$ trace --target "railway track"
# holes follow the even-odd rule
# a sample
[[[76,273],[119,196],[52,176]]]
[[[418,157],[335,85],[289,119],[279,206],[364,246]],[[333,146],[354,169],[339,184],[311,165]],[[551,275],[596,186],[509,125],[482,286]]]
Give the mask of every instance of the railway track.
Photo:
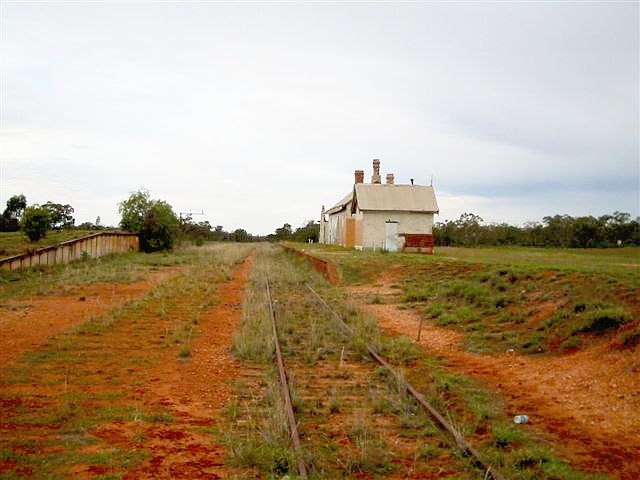
[[[283,360],[282,351],[278,337],[276,313],[273,300],[271,296],[271,292],[269,279],[267,277],[265,284],[269,304],[269,308],[272,325],[272,331],[274,340],[275,354],[279,376],[279,380],[285,404],[285,412],[287,419],[290,436],[294,450],[299,456],[297,464],[298,470],[300,477],[304,479],[308,478],[307,467],[301,455],[302,449],[296,421],[291,399],[291,395]]]
[[[425,399],[423,395],[409,383],[403,377],[387,360],[370,345],[366,345],[366,349],[371,358],[392,375],[398,384],[402,384],[407,393],[413,398],[415,402],[431,416],[442,431],[449,435],[461,453],[470,459],[470,463],[483,472],[485,478],[492,478],[496,480],[505,480],[505,477],[484,459],[477,449],[468,443],[458,429],[447,420],[446,415],[439,411]],[[272,295],[272,287],[268,277],[265,281],[265,288],[267,292],[274,341],[275,359],[278,369],[280,385],[285,406],[288,428],[293,449],[298,456],[297,467],[301,478],[308,478],[308,470],[303,458],[303,449],[292,404],[290,391],[278,334],[278,314]],[[313,297],[336,321],[345,339],[353,338],[356,333],[318,292],[306,282],[304,286]]]
[[[466,441],[462,435],[446,418],[446,417],[435,408],[426,400],[424,396],[409,383],[404,380],[397,370],[392,367],[376,350],[367,344],[367,350],[370,356],[380,365],[385,368],[395,377],[398,382],[406,382],[406,390],[415,400],[424,409],[434,418],[442,429],[452,436],[456,444],[463,453],[471,457],[475,465],[481,468],[485,471],[485,479],[489,476],[495,480],[505,480],[505,478],[494,468],[486,462],[478,451]],[[311,292],[323,307],[327,309],[337,321],[341,328],[350,336],[355,336],[354,330],[348,326],[336,311],[308,284],[306,284],[307,289]]]

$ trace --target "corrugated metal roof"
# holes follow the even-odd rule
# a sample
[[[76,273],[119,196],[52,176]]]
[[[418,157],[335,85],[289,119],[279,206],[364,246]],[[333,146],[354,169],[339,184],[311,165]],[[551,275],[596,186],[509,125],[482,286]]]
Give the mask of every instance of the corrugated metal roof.
[[[352,201],[353,197],[353,191],[352,191],[348,194],[336,204],[330,208],[324,213],[329,214],[331,214],[336,213],[344,209],[349,202]]]
[[[432,186],[411,185],[383,184],[355,184],[355,192],[358,206],[360,210],[404,211],[419,212],[438,212],[439,209]]]

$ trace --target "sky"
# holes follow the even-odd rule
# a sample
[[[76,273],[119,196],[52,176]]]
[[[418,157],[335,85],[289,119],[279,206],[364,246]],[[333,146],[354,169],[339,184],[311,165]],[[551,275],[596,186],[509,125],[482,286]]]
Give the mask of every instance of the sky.
[[[554,214],[600,215],[618,210],[640,216],[639,2],[403,2],[313,3],[125,2],[1,2],[0,6],[0,207],[11,195],[25,193],[29,204],[51,202],[73,205],[77,224],[100,217],[103,225],[118,225],[118,203],[142,187],[180,212],[205,212],[192,218],[229,229],[244,228],[253,234],[267,234],[286,223],[296,227],[319,217],[322,204],[329,208],[352,189],[355,169],[365,169],[365,181],[370,181],[373,158],[380,159],[382,176],[392,171],[397,183],[433,184],[441,211],[436,221],[458,218],[462,212],[473,212],[489,222],[520,224]]]

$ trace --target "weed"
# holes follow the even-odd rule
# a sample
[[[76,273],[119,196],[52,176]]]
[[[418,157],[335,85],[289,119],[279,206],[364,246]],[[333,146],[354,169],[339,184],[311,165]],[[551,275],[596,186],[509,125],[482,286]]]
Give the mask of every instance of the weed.
[[[420,349],[412,340],[404,336],[392,338],[385,338],[382,343],[382,349],[381,353],[389,360],[397,364],[407,365],[418,359],[420,355]]]
[[[432,303],[425,311],[425,313],[429,315],[433,318],[438,318],[446,311],[447,305],[443,303]]]
[[[357,449],[357,452],[347,457],[346,461],[345,470],[351,474],[358,473],[367,473],[382,474],[392,472],[395,467],[391,462],[392,456],[386,444],[382,438],[367,429],[362,421],[358,421],[351,428],[350,436]]]
[[[417,302],[426,301],[432,298],[434,294],[434,290],[432,288],[418,287],[409,287],[404,297],[404,302]]]
[[[338,413],[341,411],[342,407],[342,402],[335,392],[335,390],[334,390],[331,395],[329,401],[328,407],[329,411],[331,414]]]
[[[492,430],[492,442],[497,448],[504,449],[511,446],[523,444],[526,440],[526,436],[517,428],[512,425],[496,425]]]
[[[429,461],[434,459],[444,452],[438,446],[428,445],[421,445],[416,454],[416,459],[424,461]]]
[[[570,351],[577,350],[583,343],[581,338],[577,336],[571,336],[563,341],[560,345],[560,349],[564,351]]]
[[[588,309],[581,313],[577,322],[571,329],[571,334],[583,332],[597,332],[617,328],[630,320],[630,315],[623,307],[595,306],[597,307]]]
[[[530,338],[522,343],[521,346],[522,351],[526,353],[540,353],[544,352],[546,348],[544,344],[544,340],[543,336],[539,333],[534,333]]]

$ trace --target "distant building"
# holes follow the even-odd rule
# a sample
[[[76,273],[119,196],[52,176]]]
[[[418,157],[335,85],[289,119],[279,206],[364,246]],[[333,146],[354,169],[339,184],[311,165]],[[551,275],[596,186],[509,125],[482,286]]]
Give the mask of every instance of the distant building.
[[[440,212],[432,186],[414,185],[412,179],[409,185],[395,184],[393,173],[386,174],[386,184],[381,183],[380,160],[373,160],[373,173],[370,184],[364,184],[364,170],[355,170],[355,182],[352,191],[336,204],[327,210],[322,206],[320,225],[320,243],[339,245],[359,249],[384,249],[388,251],[409,251],[433,253],[434,240],[433,235],[434,213]]]

